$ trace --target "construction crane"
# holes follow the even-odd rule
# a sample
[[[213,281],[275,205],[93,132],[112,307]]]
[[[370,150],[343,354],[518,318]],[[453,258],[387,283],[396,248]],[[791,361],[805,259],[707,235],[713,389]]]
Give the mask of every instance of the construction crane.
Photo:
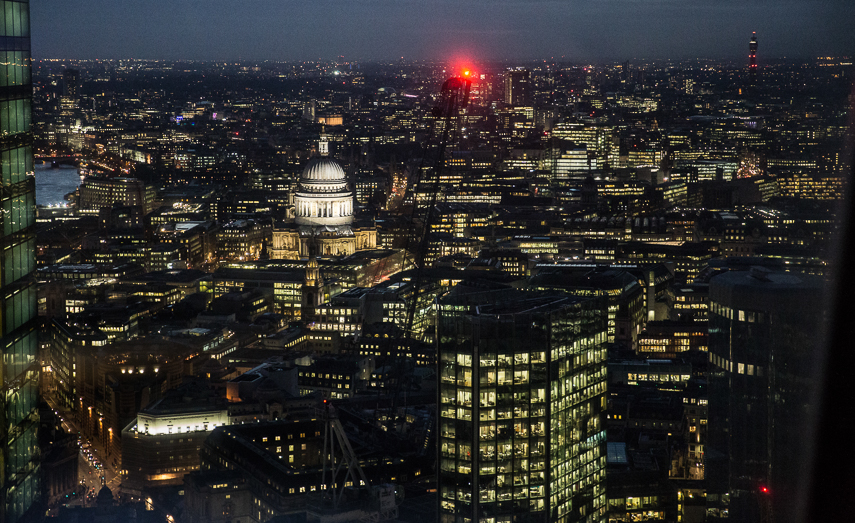
[[[418,168],[413,181],[408,183],[402,198],[405,202],[408,196],[413,197],[413,205],[411,215],[411,223],[414,227],[411,234],[407,236],[404,250],[409,251],[412,241],[417,239],[418,243],[412,263],[417,267],[423,266],[427,248],[429,226],[433,216],[433,209],[436,203],[439,190],[439,180],[441,171],[444,164],[444,156],[452,121],[458,116],[460,110],[467,106],[471,87],[471,80],[463,77],[452,77],[445,81],[441,89],[439,101],[431,110],[431,115],[438,121],[443,122],[438,148],[437,160],[434,164],[434,173],[429,205],[420,208],[414,191],[416,187],[421,187],[423,182],[422,178],[424,158],[422,156],[422,165]],[[373,281],[377,282],[382,271],[385,267],[385,263],[375,270]],[[415,227],[415,221],[420,218],[423,225],[421,235]],[[426,154],[433,140],[429,137],[426,144]],[[435,125],[430,135],[436,131]],[[421,211],[424,216],[418,216]],[[469,70],[463,74],[468,75]]]
[[[413,258],[415,273],[411,286],[411,298],[407,306],[402,340],[409,344],[419,341],[414,330],[414,323],[424,280],[425,261],[430,245],[430,230],[433,223],[435,207],[440,190],[440,177],[445,161],[445,151],[452,127],[456,130],[459,126],[451,126],[459,115],[461,110],[467,106],[471,87],[471,80],[463,77],[452,77],[444,82],[437,105],[432,110],[432,115],[443,124],[437,152],[437,159],[433,165],[433,175],[427,204],[422,208],[418,205],[418,199],[413,195],[412,223],[416,222],[415,218],[421,213],[421,228]],[[395,372],[398,376],[390,407],[390,418],[394,419],[403,384],[409,379],[412,369],[408,368],[409,372]],[[423,169],[419,169],[412,187],[420,186]],[[414,233],[419,234],[418,230],[414,226]]]
[[[324,439],[322,453],[323,462],[322,477],[322,491],[309,500],[307,514],[309,520],[321,523],[347,521],[376,522],[394,520],[398,515],[398,506],[402,497],[394,485],[386,484],[372,486],[361,467],[348,438],[334,408],[328,401],[324,399]]]
[[[408,305],[404,331],[403,335],[412,340],[414,338],[413,325],[422,283],[425,260],[429,247],[431,227],[440,186],[439,182],[442,169],[445,163],[444,155],[453,121],[457,118],[461,109],[467,107],[471,84],[471,79],[460,77],[452,77],[445,81],[442,87],[438,104],[432,109],[432,116],[444,122],[437,152],[437,160],[434,164],[434,173],[427,205],[421,210],[414,195],[413,213],[414,223],[418,213],[422,210],[422,225],[413,259],[416,271],[412,286],[413,297]],[[422,170],[418,170],[413,187],[420,186]]]
[[[762,484],[758,489],[758,500],[760,508],[760,523],[770,523],[774,521],[772,507],[771,493],[768,487]]]
[[[332,406],[324,399],[324,441],[322,453],[323,463],[322,483],[330,493],[332,504],[336,509],[340,506],[344,490],[348,484],[355,485],[368,486],[369,482],[360,466],[338,417],[331,411]],[[344,477],[337,480],[342,470],[346,470]]]
[[[459,126],[453,124],[468,103],[472,83],[466,70],[463,76],[451,77],[443,83],[437,104],[432,108],[431,113],[436,122],[442,122],[442,128],[437,146],[437,156],[433,164],[433,174],[429,183],[422,179],[424,169],[420,166],[405,193],[404,200],[410,195],[414,199],[410,221],[413,226],[412,233],[408,235],[404,250],[409,252],[413,243],[412,262],[416,272],[411,283],[411,298],[406,305],[404,323],[398,342],[398,349],[404,344],[413,344],[419,340],[414,329],[414,325],[424,278],[425,261],[430,245],[430,230],[433,223],[435,208],[440,190],[440,176],[445,163],[445,152],[451,132],[456,133]],[[400,360],[394,366],[394,374],[397,378],[390,404],[389,419],[394,427],[396,412],[404,383],[411,379],[412,367],[404,365]],[[426,184],[429,189],[426,204],[420,205],[415,193],[416,188],[423,189]],[[426,144],[426,154],[433,140],[429,138]],[[437,130],[434,125],[431,135]],[[421,223],[421,227],[416,227],[415,223]]]

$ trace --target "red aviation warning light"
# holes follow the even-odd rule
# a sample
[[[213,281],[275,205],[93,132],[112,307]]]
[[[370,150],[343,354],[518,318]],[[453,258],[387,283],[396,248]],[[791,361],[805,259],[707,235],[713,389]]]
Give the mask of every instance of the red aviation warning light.
[[[470,76],[471,72],[470,70],[466,69],[463,72],[463,76],[467,76],[466,77]]]
[[[458,111],[467,106],[472,82],[468,78],[460,77],[451,77],[443,85],[441,90],[439,103],[431,110],[434,117],[451,118],[456,116]]]

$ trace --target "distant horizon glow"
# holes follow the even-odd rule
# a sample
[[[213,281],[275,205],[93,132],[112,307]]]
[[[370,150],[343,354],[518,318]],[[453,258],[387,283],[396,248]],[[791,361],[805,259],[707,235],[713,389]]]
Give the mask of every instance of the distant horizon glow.
[[[245,2],[218,0],[141,0],[132,3],[109,0],[77,0],[70,2],[31,2],[32,54],[34,58],[191,60],[208,61],[311,61],[335,59],[357,61],[416,60],[465,57],[470,61],[527,60],[585,61],[687,59],[738,60],[745,56],[747,37],[756,32],[759,43],[758,59],[801,59],[822,56],[849,56],[855,48],[855,33],[849,28],[855,16],[855,2],[840,0],[805,2],[789,0],[759,5],[726,0],[712,4],[703,0],[565,0],[517,0],[452,2],[448,0],[368,0],[360,2],[329,0],[309,4],[264,0]]]

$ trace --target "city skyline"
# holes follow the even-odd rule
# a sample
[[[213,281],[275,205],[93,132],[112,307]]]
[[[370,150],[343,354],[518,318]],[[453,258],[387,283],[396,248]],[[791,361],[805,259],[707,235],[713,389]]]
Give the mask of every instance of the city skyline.
[[[353,3],[331,0],[324,6],[260,1],[239,5],[217,0],[212,2],[148,0],[131,5],[95,0],[84,0],[56,5],[33,3],[32,16],[35,58],[117,58],[223,60],[313,60],[343,56],[351,60],[421,59],[465,56],[472,60],[563,58],[569,60],[744,58],[747,39],[754,30],[762,42],[760,63],[769,58],[804,58],[828,55],[848,55],[855,46],[855,37],[847,28],[855,13],[855,6],[848,2],[790,2],[748,6],[730,1],[711,6],[701,2],[656,1],[562,2],[516,0],[494,3],[475,1],[461,5],[440,0],[418,3],[381,0]]]
[[[846,281],[838,249],[848,243],[855,109],[851,0],[746,4],[725,0],[709,6],[697,0],[441,0],[281,1],[166,0],[39,2],[0,0],[0,170],[3,382],[0,523],[135,521],[139,523],[269,523],[288,520],[465,523],[741,523],[848,519],[813,515],[828,508],[844,514],[848,485],[825,487],[826,468],[851,469],[846,458],[814,455],[845,428],[839,407],[851,391],[834,389],[852,366],[834,361],[847,346],[841,332],[827,345],[827,317],[842,314]]]

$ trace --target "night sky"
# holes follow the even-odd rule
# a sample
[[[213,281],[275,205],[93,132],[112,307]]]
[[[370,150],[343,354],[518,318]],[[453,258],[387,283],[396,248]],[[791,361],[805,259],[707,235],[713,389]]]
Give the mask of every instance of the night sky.
[[[761,58],[800,58],[855,54],[855,0],[417,0],[30,0],[33,58],[126,58],[228,60],[313,60],[340,57],[350,60],[421,59],[517,60],[562,57],[571,61],[670,58],[745,58],[751,31],[757,31]]]

